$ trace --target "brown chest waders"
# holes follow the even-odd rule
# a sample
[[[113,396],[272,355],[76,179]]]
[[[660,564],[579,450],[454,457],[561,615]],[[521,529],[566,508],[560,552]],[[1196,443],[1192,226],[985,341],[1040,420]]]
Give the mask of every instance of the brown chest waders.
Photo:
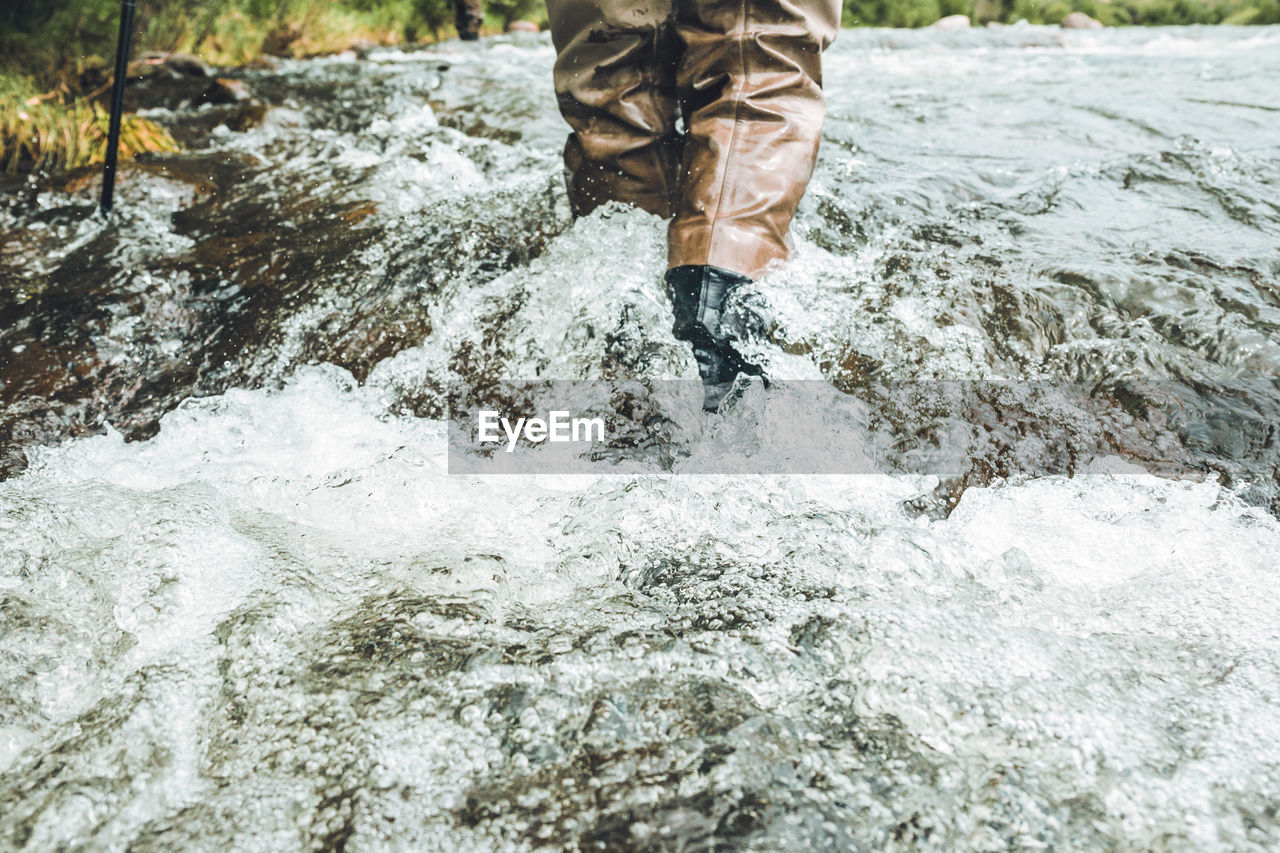
[[[787,257],[787,230],[814,167],[825,109],[821,86],[821,53],[836,36],[841,6],[833,0],[548,0],[550,25],[557,52],[555,85],[561,111],[573,131],[564,150],[570,197],[576,214],[585,214],[606,201],[618,200],[670,219],[668,266],[710,265],[753,278],[772,262]],[[685,133],[677,133],[677,117],[683,115]]]

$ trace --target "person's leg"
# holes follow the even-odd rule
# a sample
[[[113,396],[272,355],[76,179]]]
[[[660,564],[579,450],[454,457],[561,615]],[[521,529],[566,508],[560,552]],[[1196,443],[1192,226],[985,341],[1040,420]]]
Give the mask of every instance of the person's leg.
[[[557,53],[554,76],[560,111],[572,129],[564,152],[570,201],[575,215],[584,215],[607,201],[618,200],[664,217],[672,216],[679,183],[680,141],[675,131],[678,111],[674,80],[678,43],[674,40],[671,0],[548,0],[549,23]]]
[[[483,23],[484,13],[482,0],[455,0],[455,16],[456,26],[460,39],[471,41],[477,40]]]
[[[669,232],[669,267],[711,265],[751,278],[761,274],[770,262],[787,257],[787,231],[814,168],[826,106],[821,90],[821,53],[836,36],[840,11],[840,0],[678,0],[677,32],[684,45],[677,78],[688,132],[684,145],[681,202]]]
[[[704,408],[715,409],[740,372],[761,372],[743,359],[720,322],[730,292],[788,255],[788,228],[814,168],[825,110],[821,86],[821,53],[837,35],[840,0],[678,0],[677,32],[684,47],[676,79],[686,126],[680,204],[669,229],[667,283],[672,294],[676,337],[691,343],[705,389]]]

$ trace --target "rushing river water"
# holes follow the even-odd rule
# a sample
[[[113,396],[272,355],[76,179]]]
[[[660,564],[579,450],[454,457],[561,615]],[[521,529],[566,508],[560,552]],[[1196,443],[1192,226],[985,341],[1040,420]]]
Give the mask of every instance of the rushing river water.
[[[830,111],[821,162],[797,222],[794,262],[747,293],[743,340],[775,379],[820,380],[883,412],[894,435],[936,434],[950,415],[877,403],[861,383],[998,379],[1003,392],[967,391],[978,434],[1057,435],[1031,456],[1003,441],[972,444],[964,470],[942,479],[923,469],[862,476],[696,476],[659,431],[642,474],[476,477],[448,473],[444,413],[450,384],[539,378],[695,378],[693,356],[673,339],[661,281],[663,225],[645,214],[611,209],[572,223],[559,181],[562,128],[550,88],[551,46],[542,36],[302,62],[242,75],[257,103],[190,106],[199,91],[138,86],[143,105],[187,144],[187,153],[125,166],[112,220],[94,220],[91,174],[9,181],[0,200],[0,430],[7,476],[0,490],[0,848],[37,850],[956,849],[1264,850],[1280,848],[1280,448],[1280,31],[1232,28],[1082,32],[1016,27],[962,33],[845,31],[826,61]],[[1091,408],[1038,409],[1033,384],[1069,380],[1097,392]],[[1208,399],[1231,416],[1163,432],[1149,413],[1195,409]],[[758,416],[771,392],[753,389],[714,428]],[[1178,477],[1146,474],[1155,458],[1177,460]]]

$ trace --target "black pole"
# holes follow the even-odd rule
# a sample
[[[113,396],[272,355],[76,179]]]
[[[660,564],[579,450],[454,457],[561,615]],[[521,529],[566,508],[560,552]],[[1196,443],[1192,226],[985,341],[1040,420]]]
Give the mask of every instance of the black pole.
[[[112,208],[122,116],[124,91],[127,80],[127,73],[135,7],[135,0],[123,0],[123,4],[117,49],[114,82],[112,93],[108,141],[104,171],[103,189],[101,199],[101,209],[104,214],[109,212]]]

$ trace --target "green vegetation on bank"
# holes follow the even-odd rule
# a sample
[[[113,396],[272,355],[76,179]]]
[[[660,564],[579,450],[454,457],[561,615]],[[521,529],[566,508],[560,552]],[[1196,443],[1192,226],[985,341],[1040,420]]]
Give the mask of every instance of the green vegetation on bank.
[[[6,0],[0,11],[0,171],[69,167],[101,160],[103,112],[118,25],[120,0]],[[360,45],[417,43],[452,35],[453,7],[451,0],[138,0],[135,52],[192,53],[217,66],[246,64],[266,55],[306,56],[334,52]],[[1081,11],[1108,25],[1280,24],[1280,0],[843,0],[846,26],[920,27],[952,14],[967,15],[976,22],[1059,24],[1072,11]],[[545,25],[544,0],[486,0],[488,30],[499,31],[512,20],[529,19]],[[156,124],[132,117],[126,123],[126,154],[173,149],[173,140]]]
[[[68,169],[103,162],[107,147],[108,113],[100,104],[85,100],[63,103],[55,98],[42,99],[28,94],[33,87],[19,78],[0,78],[0,171],[9,173],[42,168],[52,170]],[[178,147],[166,129],[134,115],[125,115],[121,129],[121,155],[126,158],[145,152],[175,151]]]

